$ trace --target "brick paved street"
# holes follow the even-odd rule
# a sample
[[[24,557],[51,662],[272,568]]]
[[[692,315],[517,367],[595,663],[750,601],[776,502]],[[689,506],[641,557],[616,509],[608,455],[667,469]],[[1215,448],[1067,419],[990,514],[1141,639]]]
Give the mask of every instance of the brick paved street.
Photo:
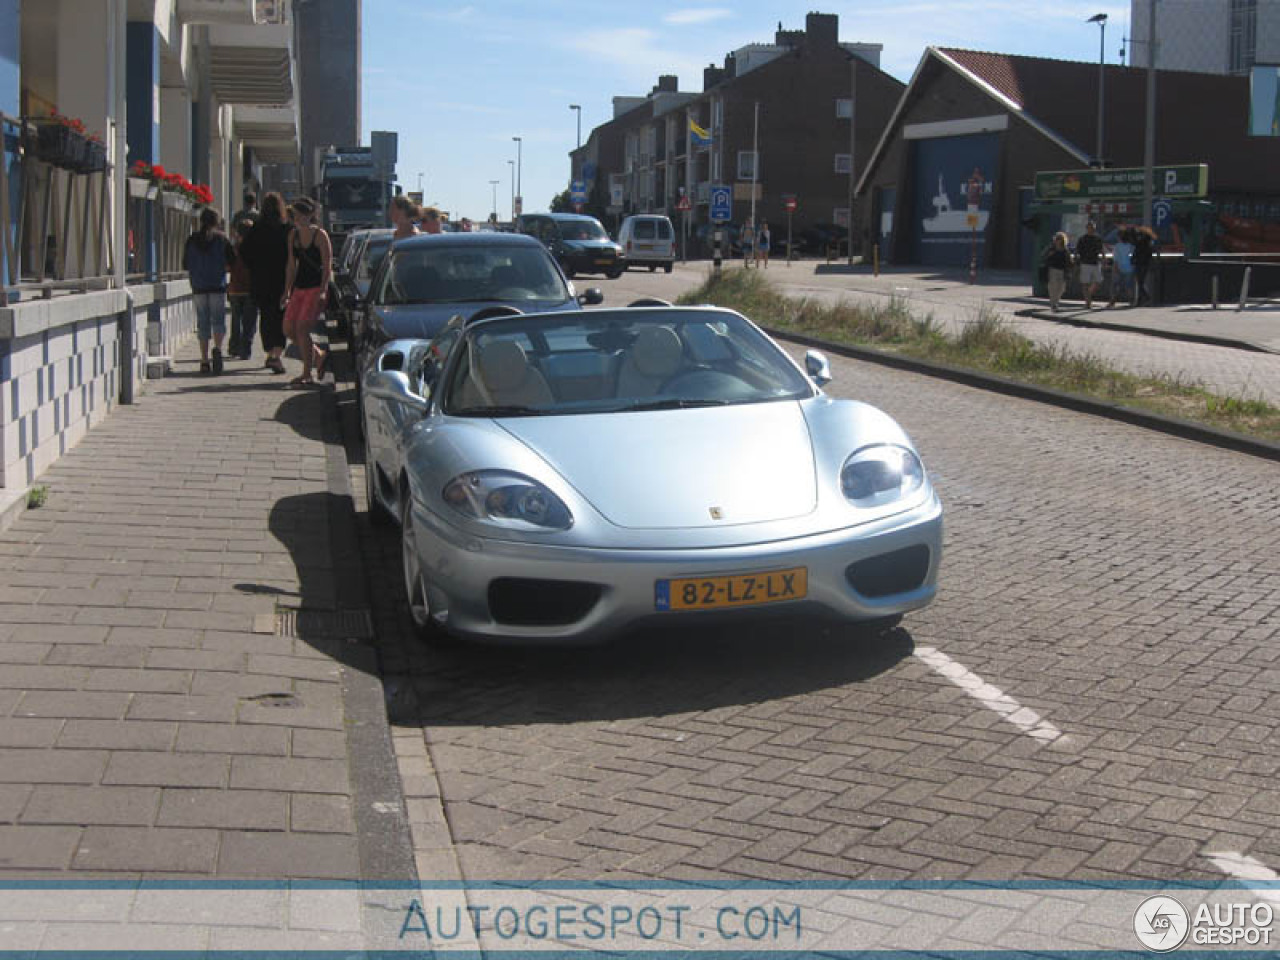
[[[1083,415],[836,358],[834,391],[877,403],[907,425],[935,475],[948,512],[947,551],[938,603],[879,640],[784,623],[751,631],[642,635],[608,648],[571,651],[473,648],[434,653],[407,641],[395,534],[361,527],[377,624],[398,698],[393,717],[402,764],[424,795],[410,801],[422,876],[448,876],[456,861],[467,880],[601,877],[737,879],[894,878],[1221,878],[1208,853],[1243,855],[1280,865],[1280,796],[1274,786],[1280,710],[1280,516],[1275,465]],[[352,488],[362,492],[361,466],[352,461]]]
[[[119,409],[40,481],[50,487],[46,506],[26,513],[0,539],[0,870],[89,871],[115,874],[343,878],[363,875],[353,802],[361,793],[348,771],[348,740],[355,720],[344,706],[344,662],[373,669],[372,658],[306,623],[291,636],[277,629],[276,606],[305,607],[322,617],[336,602],[324,435],[328,402],[320,392],[291,392],[257,364],[231,363],[221,379],[198,376],[190,344],[175,374],[152,385],[136,406]]]

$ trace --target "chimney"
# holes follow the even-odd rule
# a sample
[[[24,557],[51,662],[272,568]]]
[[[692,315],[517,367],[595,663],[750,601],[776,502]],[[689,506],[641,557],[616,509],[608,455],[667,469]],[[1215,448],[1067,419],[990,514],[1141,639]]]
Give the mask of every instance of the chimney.
[[[674,93],[678,91],[678,77],[674,75],[660,75],[656,86],[653,92],[665,92]]]
[[[703,92],[709,90],[718,84],[724,79],[725,71],[711,63],[703,70]]]
[[[809,12],[806,17],[806,25],[805,29],[807,44],[811,47],[831,47],[838,46],[838,15]]]

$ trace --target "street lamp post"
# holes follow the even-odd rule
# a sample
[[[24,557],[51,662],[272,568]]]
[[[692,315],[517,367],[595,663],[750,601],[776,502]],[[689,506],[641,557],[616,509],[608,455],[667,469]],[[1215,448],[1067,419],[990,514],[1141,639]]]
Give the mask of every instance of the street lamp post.
[[[1107,13],[1099,13],[1087,20],[1091,23],[1097,23],[1100,28],[1100,48],[1098,94],[1097,117],[1097,134],[1095,163],[1100,169],[1103,165],[1104,132],[1105,50],[1105,29],[1108,18]]]
[[[576,145],[577,149],[581,147],[581,106],[576,104],[569,105],[569,109],[576,112],[577,126]]]
[[[848,197],[848,215],[847,260],[848,266],[852,267],[853,263],[855,180],[856,130],[857,54],[847,54],[851,66],[850,87],[850,118]]]
[[[522,186],[521,179],[522,157],[522,137],[513,135],[512,139],[516,142],[517,146],[516,177],[516,198],[522,208]],[[516,214],[513,206],[513,221]]]
[[[492,190],[492,220],[496,222],[497,218],[497,187],[500,182],[497,178],[489,180]]]
[[[515,161],[508,159],[510,181],[511,193],[511,220],[514,226],[515,218]]]

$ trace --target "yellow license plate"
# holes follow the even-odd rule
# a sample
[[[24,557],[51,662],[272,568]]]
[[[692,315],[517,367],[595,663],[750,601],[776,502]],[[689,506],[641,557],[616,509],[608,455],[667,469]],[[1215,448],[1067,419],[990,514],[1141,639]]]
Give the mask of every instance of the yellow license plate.
[[[655,608],[660,611],[715,609],[758,605],[805,598],[807,594],[807,567],[727,576],[659,580],[655,582]]]
[[[608,265],[613,262],[609,259],[598,259],[594,261],[596,265]]]

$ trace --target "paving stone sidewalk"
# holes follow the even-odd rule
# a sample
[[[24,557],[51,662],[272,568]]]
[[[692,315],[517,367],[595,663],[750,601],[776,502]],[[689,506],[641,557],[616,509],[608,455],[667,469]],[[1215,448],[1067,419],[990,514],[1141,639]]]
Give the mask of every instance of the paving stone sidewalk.
[[[138,876],[358,878],[396,866],[364,862],[357,828],[362,787],[347,761],[354,730],[374,745],[385,739],[385,761],[394,771],[373,652],[337,612],[341,590],[332,539],[335,496],[329,489],[325,431],[334,429],[331,389],[290,390],[257,361],[229,362],[222,377],[200,376],[193,345],[187,346],[170,377],[151,385],[135,406],[119,408],[37,483],[49,486],[47,505],[27,512],[0,538],[0,873],[77,871]],[[389,837],[404,818],[384,803]],[[352,689],[366,693],[358,716],[350,708]],[[305,608],[302,616],[280,616],[278,609]]]

